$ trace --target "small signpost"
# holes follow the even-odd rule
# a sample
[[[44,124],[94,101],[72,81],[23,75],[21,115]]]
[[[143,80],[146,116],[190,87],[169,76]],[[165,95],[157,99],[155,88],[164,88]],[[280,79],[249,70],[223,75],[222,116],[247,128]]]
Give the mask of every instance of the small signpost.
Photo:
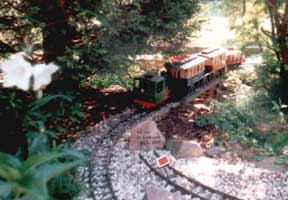
[[[170,162],[170,160],[168,156],[167,155],[163,155],[165,156],[162,156],[156,159],[156,161],[158,168],[161,168],[169,164]]]

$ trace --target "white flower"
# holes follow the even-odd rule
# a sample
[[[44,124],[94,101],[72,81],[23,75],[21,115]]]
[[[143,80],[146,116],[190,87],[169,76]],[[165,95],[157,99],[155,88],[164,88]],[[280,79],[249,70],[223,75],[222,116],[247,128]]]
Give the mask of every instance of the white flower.
[[[52,74],[56,72],[59,68],[58,66],[52,63],[51,63],[47,65],[45,64],[39,64],[34,66],[33,69],[33,75],[34,81],[33,90],[36,91],[40,89],[42,89],[40,88],[47,85],[51,82],[52,78],[51,79]]]
[[[8,60],[4,61],[0,66],[4,74],[3,83],[3,87],[12,87],[16,86],[18,88],[26,91],[30,89],[30,82],[32,75],[34,79],[33,87],[32,85],[32,87],[34,91],[38,91],[39,90],[44,86],[48,85],[51,81],[52,80],[51,75],[56,72],[59,68],[58,66],[52,63],[48,64],[49,65],[43,64],[38,64],[34,66],[33,66],[23,58],[24,53],[22,52],[21,52],[14,55]]]
[[[23,56],[25,54],[21,52],[14,55],[8,60],[3,62],[0,66],[4,74],[3,87],[13,87],[15,86],[20,89],[24,90],[28,90],[29,89],[31,74],[32,76],[32,71],[31,64],[25,60]]]

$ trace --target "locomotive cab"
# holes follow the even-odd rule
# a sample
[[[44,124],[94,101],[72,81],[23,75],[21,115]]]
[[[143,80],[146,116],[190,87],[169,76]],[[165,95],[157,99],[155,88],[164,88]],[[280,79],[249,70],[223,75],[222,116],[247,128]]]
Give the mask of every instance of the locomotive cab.
[[[134,79],[134,91],[135,97],[134,101],[136,104],[144,106],[146,108],[153,108],[164,102],[169,98],[169,94],[168,87],[166,83],[166,79],[162,76],[158,75],[153,75],[147,74],[141,77],[135,78]]]

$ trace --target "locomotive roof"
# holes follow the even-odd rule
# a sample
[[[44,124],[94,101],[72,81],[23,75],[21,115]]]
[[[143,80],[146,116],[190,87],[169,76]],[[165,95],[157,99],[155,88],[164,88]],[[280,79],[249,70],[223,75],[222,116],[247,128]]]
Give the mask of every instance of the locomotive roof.
[[[218,56],[227,52],[227,50],[222,48],[208,48],[210,49],[206,49],[201,52],[200,56],[210,59],[214,57]]]
[[[146,74],[140,77],[140,78],[148,80],[154,82],[159,82],[164,80],[164,77],[156,74]]]
[[[186,70],[190,68],[198,65],[206,61],[207,59],[203,57],[199,56],[196,57],[192,60],[178,67],[184,70]]]

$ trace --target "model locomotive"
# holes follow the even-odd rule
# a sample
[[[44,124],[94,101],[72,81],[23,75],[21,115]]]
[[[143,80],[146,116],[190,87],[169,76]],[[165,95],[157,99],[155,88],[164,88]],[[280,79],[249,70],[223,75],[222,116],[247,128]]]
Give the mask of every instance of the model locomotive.
[[[140,77],[134,79],[134,87],[135,97],[134,102],[137,104],[149,109],[154,108],[168,100],[169,98],[177,100],[194,93],[206,83],[214,80],[223,75],[226,70],[231,67],[240,65],[245,60],[242,52],[238,50],[218,48],[208,48],[197,54],[193,54],[181,55],[172,57],[168,63],[165,63],[166,72],[162,72],[161,75],[154,75],[146,74]]]

